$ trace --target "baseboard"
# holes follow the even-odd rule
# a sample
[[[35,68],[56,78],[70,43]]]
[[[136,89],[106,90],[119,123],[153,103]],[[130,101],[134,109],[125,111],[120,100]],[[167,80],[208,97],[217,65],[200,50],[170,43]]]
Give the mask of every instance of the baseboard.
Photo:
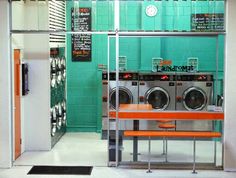
[[[227,172],[236,172],[236,168],[224,168],[224,171]]]
[[[97,128],[95,127],[67,127],[66,133],[67,132],[97,132]]]

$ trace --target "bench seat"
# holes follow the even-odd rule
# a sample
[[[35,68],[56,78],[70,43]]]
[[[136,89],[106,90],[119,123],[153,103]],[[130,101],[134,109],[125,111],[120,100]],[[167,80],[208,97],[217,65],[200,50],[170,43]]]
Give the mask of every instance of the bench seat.
[[[167,131],[169,132],[163,131],[124,131],[124,136],[129,137],[135,137],[133,136],[142,137],[162,137],[185,138],[219,138],[223,135],[219,132],[212,132],[192,131]]]
[[[150,173],[151,171],[151,137],[158,137],[177,138],[193,138],[194,143],[193,146],[193,169],[192,173],[197,173],[196,170],[196,138],[219,138],[223,135],[219,132],[209,131],[152,131],[148,130],[142,131],[138,130],[140,131],[124,131],[124,136],[127,137],[148,137],[148,171],[146,172]],[[215,146],[215,150],[216,152],[216,148]]]

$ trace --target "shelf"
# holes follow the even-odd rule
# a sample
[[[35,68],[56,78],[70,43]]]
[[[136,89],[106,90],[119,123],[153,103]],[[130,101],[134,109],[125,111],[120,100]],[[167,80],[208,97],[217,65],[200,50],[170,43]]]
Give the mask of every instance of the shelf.
[[[161,37],[216,37],[219,35],[224,35],[227,33],[223,32],[169,32],[151,31],[119,31],[118,33],[119,37],[154,37],[152,36]],[[72,31],[58,30],[54,31],[50,30],[11,30],[11,33],[14,34],[58,34],[101,34],[106,34],[110,36],[115,36],[117,32],[113,31],[91,31],[87,32],[79,31]]]

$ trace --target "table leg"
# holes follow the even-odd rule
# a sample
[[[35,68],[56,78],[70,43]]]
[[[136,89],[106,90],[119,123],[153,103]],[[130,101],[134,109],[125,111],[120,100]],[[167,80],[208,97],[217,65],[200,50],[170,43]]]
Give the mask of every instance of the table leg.
[[[138,137],[133,137],[133,161],[136,162],[138,161]],[[139,121],[138,120],[134,120],[133,125],[133,130],[137,131],[138,129],[139,131]]]

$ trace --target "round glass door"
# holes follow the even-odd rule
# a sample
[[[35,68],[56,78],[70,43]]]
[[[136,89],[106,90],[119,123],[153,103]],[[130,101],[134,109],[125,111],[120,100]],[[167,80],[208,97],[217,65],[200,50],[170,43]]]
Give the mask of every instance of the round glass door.
[[[145,99],[145,103],[151,104],[153,109],[161,110],[165,110],[168,107],[170,100],[169,94],[163,89],[159,87],[153,87],[155,88],[151,88],[146,94]]]
[[[184,92],[183,97],[183,101],[184,107],[188,110],[193,110],[197,111],[201,110],[205,107],[207,102],[207,98],[205,92],[200,89],[195,87],[192,87],[188,89]]]
[[[128,89],[124,88],[119,88],[119,104],[132,104],[133,102],[133,98],[131,93]],[[110,104],[111,108],[115,109],[116,107],[116,88],[113,88],[110,94]]]

